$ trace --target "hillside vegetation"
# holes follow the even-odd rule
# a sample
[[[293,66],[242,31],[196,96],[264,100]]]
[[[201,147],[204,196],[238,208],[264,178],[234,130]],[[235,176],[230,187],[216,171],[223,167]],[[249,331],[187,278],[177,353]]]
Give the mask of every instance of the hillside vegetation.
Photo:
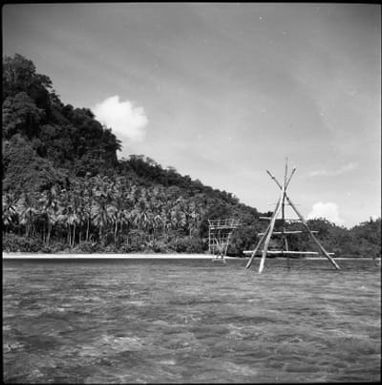
[[[48,76],[37,73],[34,63],[20,55],[3,58],[3,85],[2,104],[3,120],[2,143],[2,173],[3,193],[2,197],[3,247],[4,251],[92,252],[206,252],[208,248],[208,219],[233,217],[241,220],[241,227],[234,232],[229,254],[241,256],[243,250],[254,248],[257,240],[257,233],[264,230],[264,223],[258,219],[260,214],[256,209],[243,204],[232,194],[203,185],[200,181],[181,175],[173,168],[164,168],[153,160],[141,155],[130,155],[128,159],[118,160],[117,152],[121,147],[121,143],[107,126],[100,125],[89,108],[76,108],[69,104],[65,105],[56,93]],[[319,238],[328,249],[336,251],[336,255],[377,256],[381,254],[381,220],[370,220],[349,230],[322,219],[311,221],[313,228],[320,230]],[[301,250],[313,249],[307,236],[292,239],[293,248]]]

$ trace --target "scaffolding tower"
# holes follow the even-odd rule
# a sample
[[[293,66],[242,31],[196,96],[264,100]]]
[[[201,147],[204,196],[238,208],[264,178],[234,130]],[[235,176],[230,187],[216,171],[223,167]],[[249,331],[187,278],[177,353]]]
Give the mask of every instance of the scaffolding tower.
[[[220,258],[224,260],[225,255],[226,256],[231,236],[233,232],[239,225],[239,220],[232,218],[225,219],[208,220],[209,226],[209,253],[215,256],[215,258]]]

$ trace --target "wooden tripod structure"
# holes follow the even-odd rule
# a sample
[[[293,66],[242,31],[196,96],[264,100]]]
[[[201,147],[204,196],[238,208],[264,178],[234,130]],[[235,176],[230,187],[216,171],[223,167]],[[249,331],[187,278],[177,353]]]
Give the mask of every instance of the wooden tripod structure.
[[[336,262],[330,255],[334,253],[328,253],[314,235],[315,231],[311,231],[306,221],[296,208],[287,194],[287,189],[292,178],[297,168],[294,168],[288,177],[288,164],[286,160],[284,178],[282,185],[267,169],[266,171],[273,181],[277,184],[281,191],[274,211],[271,217],[261,217],[261,219],[266,219],[270,221],[268,226],[264,233],[258,233],[261,237],[258,242],[255,249],[251,251],[244,251],[245,254],[250,254],[251,256],[246,266],[247,270],[251,265],[257,252],[260,252],[259,248],[264,243],[263,251],[261,250],[262,255],[259,268],[259,274],[263,271],[265,260],[267,254],[280,254],[289,256],[291,254],[321,254],[327,258],[333,265],[336,269],[340,269],[339,265]],[[315,252],[305,251],[307,252],[291,251],[288,250],[288,243],[286,235],[289,234],[303,233],[304,231],[286,231],[285,206],[286,202],[290,205],[299,218],[297,221],[302,223],[306,233],[307,231],[318,248],[319,252]],[[272,234],[281,235],[283,247],[281,251],[268,251],[269,244]],[[281,211],[282,231],[280,232],[274,232],[274,228],[277,217]]]

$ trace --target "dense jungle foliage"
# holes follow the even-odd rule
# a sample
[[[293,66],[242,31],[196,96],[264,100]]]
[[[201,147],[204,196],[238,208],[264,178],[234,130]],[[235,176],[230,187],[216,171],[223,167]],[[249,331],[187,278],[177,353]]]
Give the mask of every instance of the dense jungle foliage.
[[[3,251],[84,252],[176,252],[200,253],[208,251],[208,219],[235,218],[240,220],[241,226],[234,232],[228,254],[242,256],[242,250],[253,249],[258,239],[257,234],[268,224],[259,220],[260,213],[255,209],[243,204],[232,194],[203,185],[200,181],[181,175],[172,167],[164,168],[153,160],[142,155],[132,155],[127,159],[118,160],[117,152],[122,146],[111,130],[98,123],[90,109],[63,104],[53,88],[49,76],[38,74],[32,61],[17,54],[13,57],[3,57],[2,130],[2,203]],[[381,219],[365,222],[349,230],[322,219],[309,220],[312,228],[320,231],[319,238],[325,247],[339,256],[351,255],[360,257],[381,256]],[[307,234],[290,239],[290,247],[299,250],[313,250]],[[272,247],[278,247],[277,241],[272,241]],[[293,223],[292,228],[296,229],[299,225]]]

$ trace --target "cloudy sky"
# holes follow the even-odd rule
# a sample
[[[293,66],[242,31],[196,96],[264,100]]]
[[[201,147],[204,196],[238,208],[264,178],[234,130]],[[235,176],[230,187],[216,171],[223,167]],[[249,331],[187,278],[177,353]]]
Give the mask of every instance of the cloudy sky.
[[[381,214],[381,23],[380,6],[355,4],[165,3],[95,4],[32,4],[6,5],[3,9],[3,55],[19,53],[34,61],[38,72],[48,75],[64,103],[91,108],[101,122],[112,129],[124,144],[119,158],[134,154],[143,154],[211,186],[231,192],[243,202],[263,211],[272,210],[279,194],[277,187],[265,172],[268,168],[278,179],[283,177],[285,159],[297,169],[288,193],[306,217],[323,216],[347,228]]]

